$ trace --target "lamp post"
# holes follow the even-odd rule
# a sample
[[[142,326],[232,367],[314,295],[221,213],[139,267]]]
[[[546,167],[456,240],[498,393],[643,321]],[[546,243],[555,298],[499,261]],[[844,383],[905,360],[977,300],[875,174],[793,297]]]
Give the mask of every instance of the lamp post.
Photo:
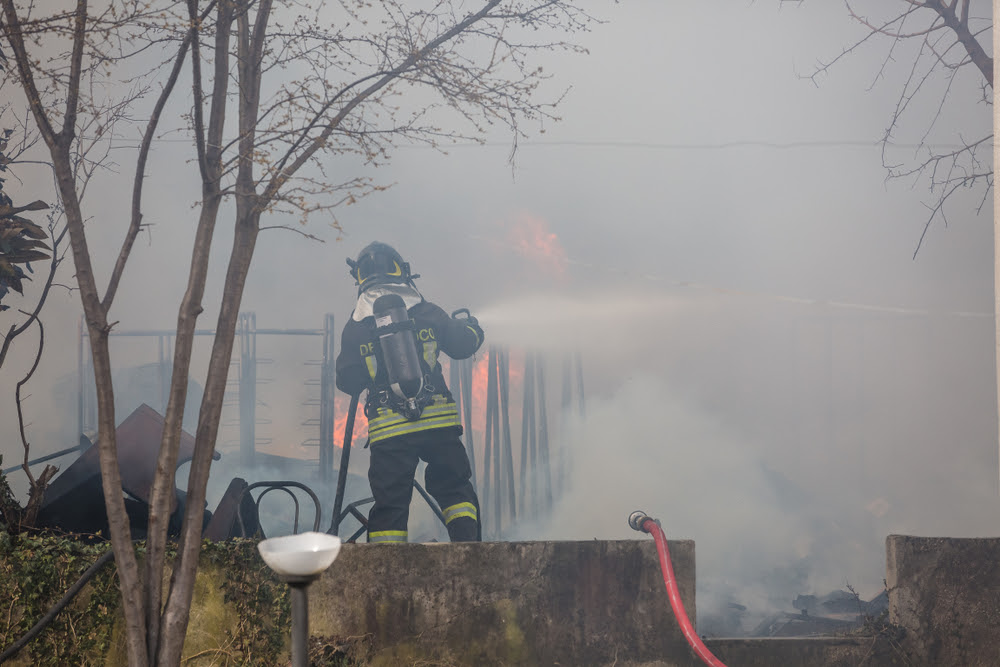
[[[316,532],[307,532],[300,534],[265,539],[258,544],[258,550],[265,563],[290,587],[292,620],[291,643],[291,667],[306,667],[308,652],[308,610],[307,587],[331,565],[338,555],[341,545],[340,537]]]

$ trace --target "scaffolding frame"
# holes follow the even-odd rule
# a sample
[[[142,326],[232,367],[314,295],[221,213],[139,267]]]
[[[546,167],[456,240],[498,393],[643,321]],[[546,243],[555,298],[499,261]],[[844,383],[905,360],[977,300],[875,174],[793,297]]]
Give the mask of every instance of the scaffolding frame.
[[[318,438],[309,438],[301,444],[318,447],[319,478],[332,481],[334,468],[335,380],[335,320],[333,314],[326,314],[323,329],[305,329],[257,328],[255,312],[243,312],[239,314],[236,332],[236,342],[238,346],[237,376],[239,447],[241,464],[248,467],[254,464],[257,445],[266,442],[257,437],[256,425],[261,422],[257,415],[257,386],[269,380],[258,376],[258,365],[272,361],[257,356],[257,336],[292,336],[323,337],[322,360],[306,364],[320,366],[319,381],[307,381],[307,385],[320,385],[319,401],[308,400],[305,405],[319,405],[320,415],[319,420],[307,420],[303,425],[319,427]],[[92,358],[86,341],[87,333],[81,318],[78,330],[78,433],[92,433],[97,431],[97,411]],[[169,330],[111,330],[110,337],[156,337],[158,348],[157,370],[161,409],[165,409],[172,372],[172,340],[177,332]],[[216,331],[208,329],[195,329],[194,336],[214,336]]]
[[[473,416],[472,392],[474,359],[450,360],[450,384],[464,428],[464,442],[481,504],[479,511],[485,539],[501,539],[525,516],[537,517],[549,512],[568,484],[567,474],[573,447],[564,447],[554,467],[549,436],[549,418],[545,376],[547,358],[537,351],[524,352],[519,466],[515,469],[511,417],[510,353],[506,347],[495,345],[488,349],[483,461],[478,461]],[[258,376],[258,365],[271,361],[257,356],[257,336],[305,336],[322,338],[322,358],[305,363],[319,367],[319,378],[306,380],[306,386],[319,386],[319,398],[306,400],[305,406],[319,406],[320,415],[299,425],[316,428],[319,436],[302,441],[302,445],[318,447],[317,460],[320,480],[333,481],[335,466],[336,329],[334,315],[325,314],[323,329],[300,329],[258,328],[254,312],[240,313],[235,339],[238,345],[237,381],[240,462],[252,467],[260,439],[257,435],[257,386],[267,380]],[[78,370],[78,424],[80,433],[95,432],[97,423],[92,361],[86,343],[86,331],[81,320],[79,331]],[[582,357],[579,351],[564,354],[562,361],[561,414],[586,414]],[[166,402],[172,370],[171,345],[176,332],[164,330],[112,331],[111,337],[157,337],[158,382],[161,404]],[[195,336],[215,336],[214,330],[198,329]]]

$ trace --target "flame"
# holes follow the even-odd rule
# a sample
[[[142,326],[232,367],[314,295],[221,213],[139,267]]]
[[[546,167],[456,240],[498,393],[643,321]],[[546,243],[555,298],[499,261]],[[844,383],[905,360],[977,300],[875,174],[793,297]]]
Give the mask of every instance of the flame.
[[[333,437],[335,447],[339,449],[343,448],[343,442],[350,403],[350,397],[338,392],[334,400],[334,409],[335,419]],[[367,419],[364,413],[363,404],[359,404],[356,414],[352,439],[352,445],[356,445],[367,437]]]
[[[478,443],[484,442],[487,395],[490,364],[490,355],[487,353],[477,358],[471,371],[472,381],[471,385],[472,423],[470,427],[475,432]]]
[[[485,441],[487,397],[490,363],[490,351],[475,357],[471,373],[472,378],[471,389],[471,403],[472,423],[469,427],[473,432],[477,449],[483,448]],[[508,387],[508,411],[512,426],[520,422],[522,389],[524,374],[524,362],[523,355],[508,355],[509,378]],[[454,394],[458,391],[458,387],[450,387]]]
[[[555,233],[550,231],[546,220],[527,212],[520,212],[509,229],[508,239],[522,255],[534,261],[545,272],[557,278],[565,277],[568,261],[567,255]]]

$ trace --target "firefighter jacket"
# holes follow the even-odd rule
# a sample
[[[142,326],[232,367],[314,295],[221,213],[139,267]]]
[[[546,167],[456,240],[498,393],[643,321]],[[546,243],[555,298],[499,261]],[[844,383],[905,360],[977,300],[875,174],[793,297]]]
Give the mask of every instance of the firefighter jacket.
[[[408,316],[414,323],[421,368],[430,397],[419,418],[411,420],[394,410],[384,400],[388,390],[388,378],[379,345],[376,339],[374,318],[370,316],[357,321],[352,317],[343,329],[340,352],[336,361],[336,386],[345,393],[356,395],[368,389],[365,412],[368,419],[369,445],[395,437],[441,428],[456,428],[461,432],[461,424],[456,405],[446,383],[438,358],[441,352],[454,359],[464,359],[473,355],[484,342],[484,333],[477,323],[450,317],[438,306],[424,299],[408,309]]]

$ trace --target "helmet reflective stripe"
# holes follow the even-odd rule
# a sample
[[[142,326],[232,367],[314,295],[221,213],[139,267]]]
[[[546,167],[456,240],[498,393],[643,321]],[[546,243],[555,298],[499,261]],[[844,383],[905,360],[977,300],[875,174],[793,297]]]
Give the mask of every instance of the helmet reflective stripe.
[[[351,275],[362,289],[375,285],[386,283],[404,284],[409,282],[411,278],[409,266],[402,257],[393,247],[381,242],[373,242],[364,248],[358,255],[356,260],[348,259],[348,263],[351,268]]]
[[[408,538],[408,534],[406,530],[387,530],[385,531],[377,531],[369,533],[369,543],[406,543]]]
[[[392,277],[398,277],[402,276],[402,269],[397,261],[393,260],[393,271],[380,271],[378,267],[373,263],[367,262],[363,264],[359,263],[358,273],[357,278],[360,284],[363,284],[370,279],[380,275],[384,275]],[[368,264],[367,270],[365,270],[365,264]],[[364,273],[364,277],[360,276]]]
[[[445,518],[446,525],[457,518],[466,517],[477,520],[477,512],[474,504],[467,502],[462,502],[443,509],[442,512]]]

